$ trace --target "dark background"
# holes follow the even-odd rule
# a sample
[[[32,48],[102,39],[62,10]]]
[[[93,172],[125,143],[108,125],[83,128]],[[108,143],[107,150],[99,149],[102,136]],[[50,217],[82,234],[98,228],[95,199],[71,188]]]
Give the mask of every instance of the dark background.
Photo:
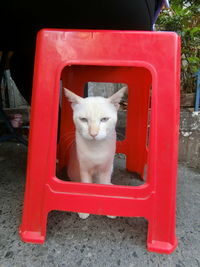
[[[33,70],[36,36],[39,29],[46,28],[81,29],[105,29],[128,30],[151,30],[154,13],[159,0],[85,0],[80,1],[72,0],[42,1],[43,0],[27,1],[4,1],[0,5],[0,50],[15,51],[10,61],[11,75],[22,94],[30,104],[31,94]]]

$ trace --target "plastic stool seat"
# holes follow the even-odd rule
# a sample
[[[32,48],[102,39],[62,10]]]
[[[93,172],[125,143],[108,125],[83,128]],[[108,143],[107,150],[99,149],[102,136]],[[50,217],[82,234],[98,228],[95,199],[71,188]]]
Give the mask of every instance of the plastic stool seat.
[[[47,216],[50,211],[57,210],[105,215],[145,217],[148,221],[148,229],[147,246],[148,250],[163,253],[170,253],[178,246],[175,231],[177,158],[178,152],[179,112],[180,39],[175,33],[163,32],[107,31],[83,30],[43,30],[38,33],[36,52],[32,102],[30,135],[29,144],[26,188],[22,222],[20,229],[20,235],[24,242],[43,243],[45,239]],[[126,134],[125,139],[117,143],[117,152],[126,154],[126,168],[130,171],[134,171],[143,175],[144,169],[147,164],[147,177],[144,185],[138,186],[127,186],[88,184],[61,181],[56,176],[56,162],[57,148],[60,167],[66,166],[69,156],[68,149],[74,129],[70,104],[63,97],[61,116],[59,143],[57,147],[58,114],[60,77],[64,86],[78,94],[84,96],[84,85],[89,81],[126,83],[129,89]],[[150,131],[148,134],[149,98],[151,97],[151,108]]]

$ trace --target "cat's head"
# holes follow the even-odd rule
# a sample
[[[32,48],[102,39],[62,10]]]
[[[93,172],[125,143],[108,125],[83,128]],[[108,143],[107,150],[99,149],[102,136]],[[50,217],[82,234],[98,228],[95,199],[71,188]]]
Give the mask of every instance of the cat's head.
[[[64,88],[65,95],[72,104],[71,104],[73,111],[73,120],[75,124],[76,130],[82,137],[88,140],[101,140],[105,139],[111,135],[115,130],[117,119],[117,111],[119,107],[119,103],[124,94],[126,90],[126,87],[123,87],[117,92],[108,98],[100,97],[91,97],[83,98],[75,94],[68,89]]]

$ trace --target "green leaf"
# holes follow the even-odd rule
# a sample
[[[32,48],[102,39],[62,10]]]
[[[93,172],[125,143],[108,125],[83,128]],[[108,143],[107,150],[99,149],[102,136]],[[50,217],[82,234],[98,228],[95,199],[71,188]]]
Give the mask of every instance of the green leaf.
[[[187,58],[190,64],[191,63],[199,63],[200,62],[200,58],[196,57],[189,57]]]
[[[192,28],[190,32],[193,34],[199,32],[200,32],[200,27],[195,27],[193,28]]]

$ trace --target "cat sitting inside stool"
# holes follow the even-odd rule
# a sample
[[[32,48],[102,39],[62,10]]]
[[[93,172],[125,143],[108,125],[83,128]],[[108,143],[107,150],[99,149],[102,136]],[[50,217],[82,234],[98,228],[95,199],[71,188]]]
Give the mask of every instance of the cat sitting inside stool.
[[[73,181],[85,183],[93,183],[95,179],[100,184],[111,184],[111,177],[113,169],[113,164],[116,147],[116,131],[115,129],[117,121],[117,113],[120,101],[126,91],[126,87],[124,87],[108,98],[100,97],[91,97],[83,98],[64,88],[65,95],[71,103],[73,111],[73,120],[76,128],[75,137],[75,143],[72,148],[67,169],[68,177]],[[85,219],[90,215],[86,213],[78,213],[80,218]],[[108,217],[114,218],[112,215]]]

